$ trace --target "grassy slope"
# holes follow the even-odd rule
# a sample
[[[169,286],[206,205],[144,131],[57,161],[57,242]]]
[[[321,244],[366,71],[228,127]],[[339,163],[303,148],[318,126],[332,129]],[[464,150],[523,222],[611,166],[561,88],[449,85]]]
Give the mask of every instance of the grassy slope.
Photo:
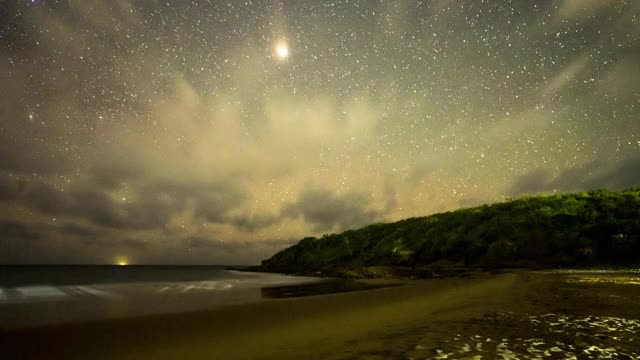
[[[358,230],[352,230],[337,234],[326,235],[321,238],[307,238],[264,261],[259,269],[266,271],[297,273],[338,273],[371,266],[417,266],[442,263],[470,266],[495,267],[506,266],[619,265],[640,263],[640,186],[620,192],[598,191],[547,196],[525,197],[505,202],[416,218],[411,218],[388,224],[374,224]]]

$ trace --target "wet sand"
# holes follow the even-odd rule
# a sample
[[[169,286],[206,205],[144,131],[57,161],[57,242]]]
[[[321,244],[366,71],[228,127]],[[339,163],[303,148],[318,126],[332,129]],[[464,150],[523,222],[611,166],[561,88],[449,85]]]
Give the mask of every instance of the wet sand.
[[[580,281],[593,275],[544,272],[513,272],[501,274],[476,274],[468,278],[421,280],[411,281],[399,286],[343,293],[279,299],[185,314],[166,315],[16,331],[0,334],[3,353],[11,358],[52,359],[56,358],[163,359],[440,359],[545,358],[597,358],[603,354],[619,358],[635,358],[640,354],[638,334],[640,314],[640,286],[621,281],[626,275],[616,274],[616,282]],[[597,279],[613,275],[597,274]]]

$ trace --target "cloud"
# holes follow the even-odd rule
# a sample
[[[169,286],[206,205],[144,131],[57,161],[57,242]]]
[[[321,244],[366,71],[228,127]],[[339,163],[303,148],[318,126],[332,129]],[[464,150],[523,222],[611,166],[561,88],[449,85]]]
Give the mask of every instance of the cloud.
[[[281,217],[277,215],[269,215],[256,214],[252,215],[240,215],[231,217],[227,220],[237,228],[243,231],[252,232],[259,230],[282,221]]]
[[[382,217],[382,212],[371,208],[371,201],[369,197],[362,193],[354,192],[342,194],[338,194],[327,190],[308,189],[300,194],[297,200],[293,203],[285,207],[283,211],[283,216],[296,218],[301,216],[316,232],[325,231],[338,231],[356,228],[379,221]]]
[[[56,226],[55,230],[56,230],[67,236],[75,236],[85,238],[89,238],[94,239],[98,237],[107,233],[104,229],[73,223],[68,222],[60,225]]]
[[[58,188],[38,178],[23,179],[0,173],[0,199],[11,203],[15,206],[25,207],[51,217],[69,216],[78,219],[84,219],[98,226],[120,229],[151,229],[160,228],[169,223],[174,215],[188,208],[192,210],[194,218],[200,218],[210,222],[220,222],[225,220],[227,212],[242,202],[244,195],[231,184],[219,181],[198,184],[162,183],[136,188],[134,199],[122,201],[109,194],[107,190],[93,184],[77,185],[68,189]]]
[[[200,236],[195,236],[184,239],[183,241],[185,245],[196,251],[203,251],[230,254],[236,254],[245,251],[249,245],[245,242],[225,241],[214,239],[210,237]]]
[[[52,221],[44,223],[29,219],[0,220],[0,263],[34,263],[38,264],[47,263],[113,263],[115,253],[126,254],[133,257],[141,257],[151,249],[146,241],[124,235],[116,229],[103,228],[84,223],[77,223],[69,221]]]
[[[607,1],[599,0],[563,0],[558,8],[557,15],[558,17],[557,22],[568,21],[582,20],[600,12],[605,8],[609,7],[613,4]]]
[[[640,83],[634,79],[640,78],[640,53],[636,53],[632,56],[628,56],[627,59],[619,61],[606,72],[599,83],[600,89],[600,95],[614,98],[621,103],[629,103],[634,101],[640,93]],[[640,12],[640,5],[638,9]]]
[[[548,191],[552,176],[548,170],[539,168],[531,171],[517,178],[508,193],[508,194],[513,196],[515,195],[530,194]]]
[[[133,202],[134,206],[128,208],[129,212],[141,214],[151,207],[156,207],[162,209],[173,209],[177,211],[189,208],[193,211],[193,218],[215,223],[225,222],[228,212],[244,203],[246,199],[246,193],[229,180],[219,178],[205,182],[195,181],[179,182],[163,181],[147,187],[138,189],[138,195],[139,199]]]
[[[5,241],[22,241],[37,240],[41,237],[28,225],[21,222],[9,220],[0,220],[0,232]]]
[[[581,83],[578,82],[579,78],[589,67],[589,63],[585,57],[580,57],[573,61],[554,75],[546,86],[541,91],[543,98],[553,97],[564,91],[569,87]]]
[[[537,193],[581,191],[599,189],[620,190],[640,185],[640,157],[636,156],[627,159],[623,161],[611,164],[601,160],[594,161],[583,166],[565,170],[555,177],[548,171],[544,169],[537,169],[530,172],[517,179],[509,192],[510,195],[534,194]]]
[[[0,172],[0,201],[5,201],[13,199],[17,195],[18,191],[18,182],[16,181],[5,173]]]
[[[349,192],[341,194],[324,189],[309,188],[302,191],[298,196],[296,200],[282,207],[279,212],[272,214],[241,214],[228,217],[227,222],[244,231],[253,232],[290,220],[301,220],[310,227],[313,232],[334,231],[339,231],[356,228],[381,220],[385,212],[395,205],[395,190],[389,187],[384,188],[384,209],[377,209],[372,207],[372,198],[363,193],[357,192]]]

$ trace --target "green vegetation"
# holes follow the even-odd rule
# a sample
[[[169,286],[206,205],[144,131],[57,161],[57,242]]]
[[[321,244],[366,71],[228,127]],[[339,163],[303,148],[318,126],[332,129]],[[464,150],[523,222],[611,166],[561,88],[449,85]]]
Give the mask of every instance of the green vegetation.
[[[259,270],[305,274],[349,274],[360,269],[388,266],[418,267],[442,264],[489,268],[506,267],[545,267],[568,266],[627,265],[640,263],[640,186],[620,192],[602,190],[562,195],[525,197],[501,203],[476,207],[384,224],[374,224],[358,230],[352,230],[337,234],[326,235],[319,239],[311,237],[302,239],[299,243],[278,253],[261,264]]]

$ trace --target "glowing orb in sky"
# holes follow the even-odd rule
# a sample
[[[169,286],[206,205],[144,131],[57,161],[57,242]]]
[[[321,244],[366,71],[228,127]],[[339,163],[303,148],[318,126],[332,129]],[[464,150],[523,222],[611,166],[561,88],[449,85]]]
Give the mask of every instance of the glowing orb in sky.
[[[128,259],[124,257],[117,257],[115,260],[115,262],[117,265],[124,266],[128,265],[129,263]]]
[[[280,59],[284,59],[288,58],[289,54],[289,49],[286,43],[285,42],[281,42],[276,45],[276,56]]]

